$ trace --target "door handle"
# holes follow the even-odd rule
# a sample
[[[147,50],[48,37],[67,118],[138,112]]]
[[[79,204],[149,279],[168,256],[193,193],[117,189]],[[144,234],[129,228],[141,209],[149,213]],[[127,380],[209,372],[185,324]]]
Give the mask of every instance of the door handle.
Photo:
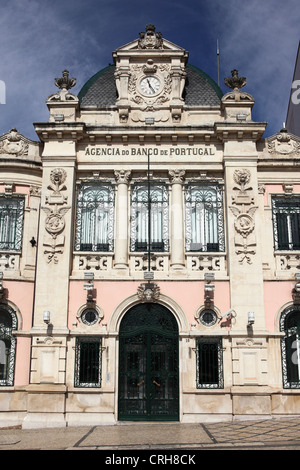
[[[160,387],[160,384],[158,383],[154,380],[153,382],[156,386]]]
[[[144,380],[143,380],[138,383],[136,384],[139,386],[143,384],[144,382]]]

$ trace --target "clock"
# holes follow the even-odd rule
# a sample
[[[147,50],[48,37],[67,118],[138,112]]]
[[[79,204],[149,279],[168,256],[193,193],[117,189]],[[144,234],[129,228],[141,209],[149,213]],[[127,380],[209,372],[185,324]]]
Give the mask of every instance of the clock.
[[[151,76],[145,76],[140,82],[140,89],[142,93],[149,96],[154,95],[159,92],[160,86],[160,81],[157,77]]]

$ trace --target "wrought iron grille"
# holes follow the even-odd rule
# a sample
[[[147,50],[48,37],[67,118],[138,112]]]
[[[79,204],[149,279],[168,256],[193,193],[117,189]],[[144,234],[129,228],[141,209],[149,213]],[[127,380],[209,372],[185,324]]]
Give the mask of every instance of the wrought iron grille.
[[[23,221],[24,215],[24,198],[20,197],[14,197],[0,196],[0,250],[13,250],[20,251],[22,246]]]
[[[148,247],[148,240],[149,236],[148,227],[149,216],[148,211],[150,204],[150,221],[151,243],[151,250],[155,252],[164,252],[169,250],[169,220],[168,197],[168,191],[166,185],[162,184],[157,184],[151,183],[150,188],[150,202],[147,184],[136,184],[132,186],[131,201],[131,221],[130,230],[131,234],[130,249],[133,252],[146,252]]]
[[[223,373],[223,367],[222,338],[214,338],[202,337],[197,339],[196,348],[196,357],[197,371],[196,378],[197,388],[224,388]]]
[[[113,236],[114,214],[114,193],[112,185],[108,184],[90,183],[84,183],[80,185],[77,196],[76,232],[75,237],[75,251],[89,251],[93,252],[102,251],[113,251]]]
[[[224,251],[224,227],[223,204],[221,187],[219,185],[199,184],[191,184],[186,187],[185,199],[186,203],[186,251],[202,251],[215,252]]]
[[[14,382],[15,357],[16,351],[16,339],[13,335],[13,330],[17,330],[17,318],[15,313],[12,308],[5,304],[0,304],[0,386],[13,386]]]
[[[300,250],[300,198],[284,197],[274,197],[272,200],[273,224],[275,250]]]
[[[300,388],[300,305],[292,305],[285,309],[282,314],[280,320],[280,331],[284,331],[285,335],[281,340],[282,365],[283,383],[284,388],[293,388],[297,389]]]
[[[75,387],[101,387],[101,379],[102,347],[102,337],[76,337],[75,358],[75,378],[74,383]]]
[[[165,307],[152,303],[136,305],[126,314],[121,323],[120,328],[119,373],[119,420],[179,420],[179,380],[178,357],[178,327],[175,318]]]

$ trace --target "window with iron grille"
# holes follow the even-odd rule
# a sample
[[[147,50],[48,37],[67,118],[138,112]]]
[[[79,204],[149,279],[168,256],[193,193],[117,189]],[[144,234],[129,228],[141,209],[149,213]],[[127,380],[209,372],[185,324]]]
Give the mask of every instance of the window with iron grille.
[[[76,337],[75,372],[75,387],[101,387],[101,370],[102,348],[102,337]]]
[[[16,344],[16,339],[12,331],[17,329],[17,318],[15,312],[8,305],[4,304],[0,304],[0,386],[14,386],[14,368],[15,364]]]
[[[145,252],[148,248],[149,228],[148,224],[150,211],[150,216],[151,250],[155,252],[163,252],[169,250],[168,230],[169,226],[168,191],[164,184],[157,184],[151,183],[149,193],[147,184],[137,184],[132,187],[131,200],[131,233],[130,250],[134,252]]]
[[[13,250],[20,251],[22,246],[23,221],[24,215],[24,198],[20,197],[14,197],[0,196],[0,250]]]
[[[293,305],[286,308],[283,312],[280,319],[280,331],[284,332],[284,336],[281,340],[283,384],[284,388],[300,388],[300,305]]]
[[[272,199],[273,221],[275,250],[300,250],[300,197],[297,198],[293,197],[274,197]]]
[[[103,252],[113,251],[113,232],[114,198],[114,194],[112,186],[108,184],[88,183],[84,183],[80,185],[77,196],[76,232],[75,241],[75,251],[90,251],[94,252],[105,251]]]
[[[196,379],[197,381],[197,388],[223,388],[223,368],[222,345],[222,338],[214,338],[202,337],[197,339],[196,346],[197,375]]]
[[[186,187],[185,203],[186,201],[186,249],[188,252],[197,251],[202,251],[215,252],[224,251],[224,233],[223,210],[222,193],[219,185],[199,184],[191,184]]]

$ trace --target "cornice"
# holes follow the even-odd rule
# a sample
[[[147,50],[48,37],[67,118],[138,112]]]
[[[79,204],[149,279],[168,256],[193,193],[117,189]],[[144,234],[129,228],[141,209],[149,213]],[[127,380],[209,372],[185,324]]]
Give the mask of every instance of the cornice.
[[[215,122],[214,126],[215,132],[219,140],[225,142],[231,140],[248,140],[257,141],[261,138],[265,131],[267,124],[266,122],[229,122],[224,121],[220,122]]]
[[[83,137],[85,128],[85,123],[79,122],[65,122],[61,123],[49,122],[45,122],[41,123],[33,123],[34,127],[37,134],[41,140],[43,142],[51,140],[62,140],[64,139],[76,141],[80,140]]]

